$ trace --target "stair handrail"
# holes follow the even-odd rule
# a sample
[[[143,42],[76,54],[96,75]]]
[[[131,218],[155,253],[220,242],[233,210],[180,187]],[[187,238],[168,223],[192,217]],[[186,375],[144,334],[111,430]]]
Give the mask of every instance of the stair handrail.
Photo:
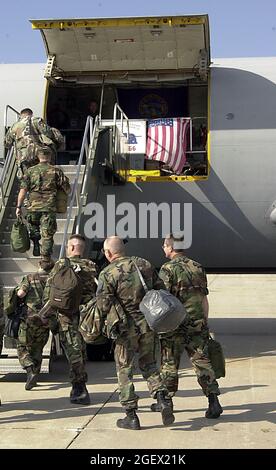
[[[86,163],[84,172],[83,179],[81,186],[82,187],[88,165],[90,162],[89,158],[91,153],[90,150],[92,147],[94,137],[93,120],[92,116],[88,116],[86,122],[80,153],[77,165],[76,175],[72,187],[72,191],[71,191],[69,208],[67,212],[67,217],[64,232],[63,238],[61,246],[59,258],[63,258],[65,251],[65,247],[67,240],[68,230],[71,218],[72,218],[72,212],[75,201],[77,206],[77,215],[81,210],[81,206],[79,184],[79,177],[85,154],[86,154]]]
[[[20,116],[20,112],[15,109],[15,108],[10,105],[6,105],[4,113],[4,135],[5,135],[8,129],[8,112],[9,110],[13,111],[16,115],[17,117],[17,121]],[[3,160],[5,156],[5,146],[3,142]]]
[[[8,111],[9,109],[16,113],[18,119],[19,115],[20,117],[20,112],[18,111],[10,105],[6,105],[4,115],[4,127],[6,131],[7,127]]]
[[[120,137],[124,136],[125,140],[128,145],[129,137],[129,119],[128,117],[122,109],[117,102],[116,102],[114,106],[113,115],[113,155],[111,153],[111,160],[113,156],[118,156],[117,155],[118,141],[118,134],[120,131],[121,135]],[[120,155],[123,159],[127,158],[125,156],[125,146],[122,153],[121,145],[120,147]],[[124,123],[126,123],[126,134],[125,136],[124,129]],[[120,128],[117,124],[118,120],[120,120]],[[117,113],[119,110],[120,116],[119,114],[119,119],[117,117]],[[126,164],[124,170],[126,171]],[[120,173],[120,168],[118,168],[118,169]],[[110,163],[112,164],[112,160]]]
[[[113,143],[113,148],[115,152],[117,149],[117,134],[116,130],[118,129],[124,136],[124,122],[126,122],[127,130],[126,140],[128,143],[129,137],[129,119],[117,102],[116,102],[114,106],[113,115]],[[120,127],[120,130],[118,126],[117,125],[117,121],[120,120],[121,129]],[[119,119],[117,117],[117,112],[118,110],[120,114]]]
[[[9,192],[8,192],[11,188],[9,183],[13,183],[14,178],[15,174],[15,159],[13,158],[14,150],[14,144],[8,151],[5,159],[0,177],[0,223],[1,223],[4,210],[6,206],[6,200],[9,196]],[[17,118],[21,115],[15,108],[10,105],[6,105],[4,113],[4,133],[5,135],[7,130],[8,116],[8,111],[10,110],[14,112],[17,116]],[[3,158],[5,154],[5,146],[4,144],[3,153]]]
[[[90,180],[89,178],[90,174],[89,168],[90,170],[93,166],[95,154],[92,151],[96,137],[96,133],[99,127],[100,121],[100,117],[101,116],[97,115],[94,120],[93,130],[90,136],[90,149],[86,163],[85,169],[80,191],[80,195],[79,208],[76,223],[76,233],[79,233],[81,214],[82,216],[82,209],[86,205],[88,190],[87,192],[87,187]]]
[[[12,187],[16,172],[16,162],[14,156],[14,145],[9,150],[6,158],[4,164],[0,178],[0,223],[1,223],[8,198]]]

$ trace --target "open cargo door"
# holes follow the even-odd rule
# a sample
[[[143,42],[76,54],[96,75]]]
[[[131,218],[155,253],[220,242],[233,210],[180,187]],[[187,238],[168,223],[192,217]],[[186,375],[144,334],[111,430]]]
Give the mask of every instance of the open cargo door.
[[[70,20],[31,20],[32,28],[41,30],[48,57],[48,62],[46,70],[46,77],[63,78],[82,75],[99,75],[99,80],[104,72],[108,77],[120,74],[122,80],[122,72],[129,74],[137,74],[151,71],[164,73],[173,71],[177,74],[206,76],[210,61],[209,22],[207,14],[198,16],[146,17],[107,19],[102,18]]]

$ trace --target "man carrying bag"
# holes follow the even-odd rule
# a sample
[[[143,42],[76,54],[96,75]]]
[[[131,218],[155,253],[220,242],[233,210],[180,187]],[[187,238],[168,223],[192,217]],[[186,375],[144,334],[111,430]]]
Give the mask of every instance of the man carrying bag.
[[[214,370],[208,353],[209,331],[207,324],[208,319],[207,280],[204,270],[200,264],[186,257],[183,249],[184,239],[183,234],[169,234],[165,239],[163,245],[164,254],[170,260],[162,266],[159,275],[168,290],[182,302],[188,314],[188,325],[182,325],[176,330],[169,334],[160,335],[161,353],[161,374],[169,390],[171,399],[171,406],[173,407],[172,398],[178,390],[178,371],[182,354],[185,349],[195,369],[198,382],[208,399],[209,406],[205,414],[206,418],[213,419],[218,418],[223,411],[218,399],[220,393]],[[152,404],[152,411],[157,411],[155,404]]]
[[[144,316],[140,311],[139,305],[145,293],[132,257],[126,256],[124,244],[120,237],[113,236],[106,239],[104,243],[104,253],[110,264],[100,272],[97,293],[97,306],[106,318],[106,329],[108,337],[115,340],[115,349],[114,354],[118,379],[120,402],[127,415],[122,419],[117,420],[117,427],[125,429],[140,430],[140,423],[137,413],[139,396],[135,393],[133,381],[134,357],[138,352],[138,363],[143,376],[147,383],[151,396],[156,399],[160,409],[163,425],[168,426],[174,422],[174,416],[166,400],[168,391],[161,378],[157,367],[155,355],[155,344],[156,338],[154,333],[149,327]],[[151,264],[147,260],[140,258],[135,258],[135,262],[141,270],[149,288],[159,289],[164,287]]]
[[[18,216],[12,227],[11,234],[11,246],[13,251],[15,252],[24,253],[30,249],[30,242],[28,230],[27,226],[21,216]]]

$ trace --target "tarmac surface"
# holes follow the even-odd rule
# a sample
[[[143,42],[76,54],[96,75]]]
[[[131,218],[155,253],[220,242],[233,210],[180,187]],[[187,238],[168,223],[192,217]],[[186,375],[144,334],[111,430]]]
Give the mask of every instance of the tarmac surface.
[[[142,427],[141,431],[129,431],[116,428],[116,420],[124,416],[118,400],[116,375],[114,362],[87,362],[88,388],[91,398],[91,406],[72,405],[69,401],[70,388],[66,359],[60,358],[54,362],[50,375],[41,375],[38,386],[30,391],[25,391],[25,374],[8,374],[0,377],[0,390],[2,401],[0,409],[0,449],[276,449],[276,443],[276,315],[276,275],[264,275],[209,275],[210,326],[223,346],[226,359],[226,377],[219,380],[221,392],[220,401],[224,411],[219,419],[212,420],[204,418],[208,400],[202,394],[188,359],[183,356],[180,374],[179,391],[174,399],[175,421],[170,427],[163,427],[160,413],[152,413],[149,406],[153,401],[149,396],[146,384],[137,370],[135,387],[140,397],[139,406],[139,416]]]

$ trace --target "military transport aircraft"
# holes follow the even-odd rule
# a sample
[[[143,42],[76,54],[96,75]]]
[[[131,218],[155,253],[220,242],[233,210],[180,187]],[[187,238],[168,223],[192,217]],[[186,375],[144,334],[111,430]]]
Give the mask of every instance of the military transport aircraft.
[[[211,269],[260,269],[273,268],[276,264],[276,184],[276,58],[211,59],[208,15],[190,16],[43,20],[31,20],[32,27],[41,32],[46,50],[47,64],[1,64],[0,111],[5,117],[1,135],[16,118],[16,112],[24,107],[31,107],[36,115],[43,115],[52,126],[59,128],[65,137],[65,149],[59,153],[58,164],[67,165],[73,175],[79,170],[72,208],[68,213],[71,225],[60,222],[57,243],[62,244],[62,235],[73,225],[82,230],[91,216],[85,208],[91,202],[101,203],[107,209],[107,204],[122,204],[116,219],[120,220],[128,208],[124,203],[131,203],[137,211],[137,218],[130,230],[129,251],[150,259],[158,267],[163,260],[160,239],[162,218],[171,218],[176,205],[192,204],[192,210],[187,206],[187,224],[192,223],[191,245],[186,254]],[[158,160],[158,147],[153,157],[146,156],[148,132],[151,120],[160,120],[160,124],[170,124],[180,118],[189,123],[185,137],[185,158],[180,169],[169,159]],[[164,210],[159,206],[158,230],[150,232],[152,220],[139,217],[138,206],[142,203],[168,204]],[[85,127],[91,99],[99,103],[99,116]],[[2,235],[2,257],[8,259],[7,239]],[[2,226],[6,219],[3,210],[11,183],[4,196],[2,188]],[[104,234],[112,231],[112,224],[105,213]],[[82,162],[78,157],[83,146]],[[91,244],[90,253],[98,250]]]
[[[60,129],[65,138],[64,148],[58,152],[57,163],[61,165],[72,181],[72,194],[67,214],[58,218],[58,230],[55,236],[55,257],[63,256],[67,235],[73,231],[84,232],[88,237],[95,232],[98,238],[89,240],[87,255],[100,262],[100,249],[102,238],[120,228],[129,239],[127,252],[149,258],[158,268],[164,260],[161,247],[162,229],[184,229],[188,256],[201,262],[207,269],[247,271],[274,269],[276,263],[276,58],[211,59],[208,15],[184,16],[169,17],[102,18],[86,19],[31,20],[32,27],[41,32],[46,50],[46,64],[0,64],[0,112],[5,119],[0,134],[1,143],[8,127],[17,119],[20,108],[31,107],[36,115],[43,116],[50,125]],[[6,289],[15,285],[23,274],[37,270],[37,260],[30,254],[14,254],[10,248],[10,230],[15,218],[17,186],[13,150],[7,153],[1,145],[0,156],[0,235],[1,277]],[[10,360],[6,362],[1,372],[18,370],[18,361],[7,353]],[[180,216],[179,227],[171,226],[175,215]],[[106,346],[99,348],[99,354],[109,356]],[[97,115],[92,111],[91,102],[96,102]]]

